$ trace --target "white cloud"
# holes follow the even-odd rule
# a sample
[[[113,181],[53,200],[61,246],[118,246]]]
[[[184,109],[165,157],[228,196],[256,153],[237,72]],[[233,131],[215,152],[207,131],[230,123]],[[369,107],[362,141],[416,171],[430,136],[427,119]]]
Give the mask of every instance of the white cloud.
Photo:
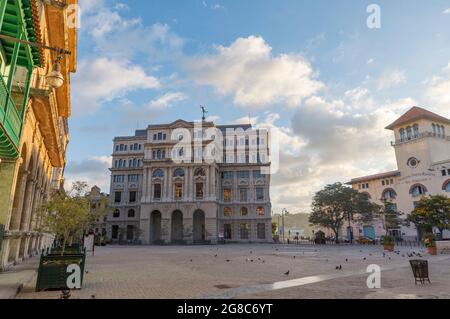
[[[185,100],[188,98],[185,94],[178,92],[170,92],[172,93],[167,93],[150,102],[149,105],[150,108],[156,108],[161,109],[169,107],[175,104]]]
[[[82,181],[87,182],[90,187],[96,185],[101,188],[103,192],[109,193],[110,179],[110,174],[109,169],[112,165],[112,156],[90,156],[85,159],[81,161],[70,161],[67,166],[65,176],[65,187],[68,191],[71,187],[73,182],[78,181]]]
[[[450,14],[450,8],[447,8],[447,9],[443,11],[443,14]]]
[[[369,65],[370,65],[374,63],[376,61],[372,58],[371,58],[366,62],[368,66]]]
[[[296,106],[305,98],[315,93],[324,87],[324,84],[314,79],[314,72],[308,61],[303,57],[297,54],[281,54],[277,56],[273,56],[271,47],[261,37],[251,36],[247,38],[237,38],[229,47],[217,46],[215,54],[199,56],[188,59],[185,64],[188,74],[196,83],[213,87],[221,95],[233,95],[235,105],[245,107],[262,107],[279,103]]]
[[[395,86],[406,82],[406,76],[404,71],[396,70],[390,70],[382,73],[378,80],[378,90],[387,89]]]
[[[106,101],[110,101],[116,98],[121,97],[132,91],[143,89],[155,89],[161,87],[158,79],[147,74],[140,66],[134,65],[124,60],[104,58],[98,58],[94,60],[88,59],[80,60],[77,73],[73,76],[73,91],[75,96],[72,109],[75,114],[82,115],[93,113],[98,109],[100,103]]]
[[[450,116],[450,60],[448,64],[443,68],[441,73],[424,82],[427,85],[424,94],[426,101],[430,103],[431,110],[439,113],[444,116]]]

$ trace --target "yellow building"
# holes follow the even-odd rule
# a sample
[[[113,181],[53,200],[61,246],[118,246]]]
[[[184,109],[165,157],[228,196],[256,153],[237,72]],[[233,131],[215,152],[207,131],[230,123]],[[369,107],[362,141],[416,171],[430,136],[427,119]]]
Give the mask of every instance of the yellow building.
[[[68,118],[70,114],[70,74],[76,71],[76,50],[77,42],[76,13],[77,0],[53,2],[38,0],[0,0],[0,196],[0,270],[3,270],[35,254],[53,242],[53,235],[38,233],[39,221],[36,217],[36,212],[40,205],[62,187],[68,140]],[[56,69],[65,80],[60,87],[47,77]],[[60,69],[54,66],[54,62],[59,62]],[[54,48],[63,49],[65,53]]]

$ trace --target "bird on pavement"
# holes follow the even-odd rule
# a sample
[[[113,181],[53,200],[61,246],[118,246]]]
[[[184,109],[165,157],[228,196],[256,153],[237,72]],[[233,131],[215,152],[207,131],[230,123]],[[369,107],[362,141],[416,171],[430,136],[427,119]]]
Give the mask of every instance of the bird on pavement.
[[[366,256],[365,258],[364,256],[363,260],[367,260]]]
[[[285,273],[283,274],[287,276],[288,276],[290,272],[290,270],[289,270]]]
[[[229,258],[228,260],[227,258],[226,262],[230,262]]]
[[[91,295],[91,298],[94,299],[97,297],[95,295]]]
[[[346,262],[348,262],[348,259],[345,259]]]
[[[216,259],[218,255],[217,254],[213,256],[215,257]]]

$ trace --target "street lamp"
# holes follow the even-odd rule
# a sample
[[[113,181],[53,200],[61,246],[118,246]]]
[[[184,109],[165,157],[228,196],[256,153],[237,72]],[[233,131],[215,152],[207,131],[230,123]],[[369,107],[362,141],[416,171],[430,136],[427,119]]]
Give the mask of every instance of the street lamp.
[[[61,54],[57,59],[53,65],[52,70],[46,77],[47,82],[50,87],[56,89],[61,87],[64,83],[64,78],[61,72],[61,66],[60,61],[62,58]]]

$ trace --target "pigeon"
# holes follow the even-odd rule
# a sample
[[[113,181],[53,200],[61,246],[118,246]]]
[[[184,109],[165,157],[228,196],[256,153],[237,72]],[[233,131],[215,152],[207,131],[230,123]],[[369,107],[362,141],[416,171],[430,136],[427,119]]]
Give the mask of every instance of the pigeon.
[[[348,259],[345,259],[346,262],[348,262]]]
[[[218,255],[217,254],[213,256],[215,257],[216,259]]]
[[[254,252],[250,251],[250,255],[251,254]]]
[[[339,268],[339,270],[342,270],[342,265],[340,265]]]
[[[371,252],[369,255],[370,256],[372,256]]]
[[[86,274],[89,274],[89,271],[85,271]]]
[[[262,260],[262,263],[265,263],[265,260]]]
[[[91,298],[94,299],[97,297],[95,295],[91,295]]]
[[[366,256],[365,258],[364,256],[363,260],[367,260]]]
[[[295,259],[296,257],[294,254],[293,258]]]
[[[285,273],[283,274],[287,276],[288,276],[290,272],[290,270],[289,270]]]
[[[228,260],[227,258],[226,262],[230,262],[229,258]]]
[[[250,262],[254,262],[253,258],[252,260],[251,258]]]
[[[190,258],[190,262],[193,262],[192,258],[191,260]]]

